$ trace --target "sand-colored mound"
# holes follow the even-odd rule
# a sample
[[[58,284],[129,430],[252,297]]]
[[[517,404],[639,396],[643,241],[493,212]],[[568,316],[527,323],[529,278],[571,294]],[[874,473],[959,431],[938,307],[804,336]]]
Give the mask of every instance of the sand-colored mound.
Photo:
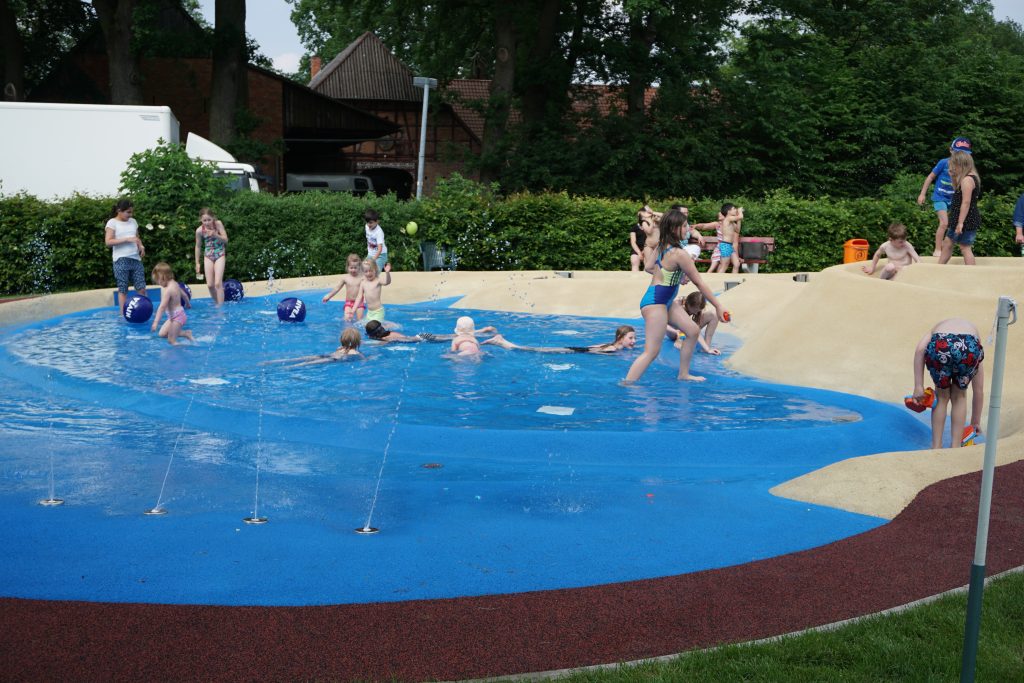
[[[991,369],[994,347],[986,340],[992,327],[998,297],[1004,294],[1024,303],[1024,261],[1013,259],[981,259],[975,268],[954,263],[943,267],[927,257],[924,262],[903,271],[893,283],[864,275],[857,264],[838,266],[810,275],[807,283],[794,282],[792,275],[740,274],[706,276],[714,291],[723,291],[727,282],[742,283],[722,294],[722,300],[733,315],[733,324],[722,328],[745,342],[728,363],[743,373],[774,381],[852,393],[895,404],[913,388],[912,357],[916,342],[941,318],[962,317],[972,320],[982,331]],[[384,289],[384,303],[407,303],[461,297],[455,308],[615,317],[639,320],[638,303],[650,279],[643,273],[574,271],[571,278],[550,271],[393,273],[393,283]],[[981,468],[983,446],[973,448],[877,454],[843,461],[775,487],[773,494],[888,518],[898,514],[922,488],[943,479]],[[1024,349],[1024,323],[1009,328],[998,459],[1002,464],[1024,458],[1024,379],[1020,359]],[[0,306],[0,325],[23,322],[111,304],[112,288],[9,303]],[[337,284],[339,275],[277,280],[272,291],[325,290]],[[269,291],[267,283],[245,283],[247,296],[263,295]],[[196,298],[208,297],[204,283],[192,285]],[[309,301],[311,315],[318,315],[319,301]],[[489,323],[482,314],[477,324]]]

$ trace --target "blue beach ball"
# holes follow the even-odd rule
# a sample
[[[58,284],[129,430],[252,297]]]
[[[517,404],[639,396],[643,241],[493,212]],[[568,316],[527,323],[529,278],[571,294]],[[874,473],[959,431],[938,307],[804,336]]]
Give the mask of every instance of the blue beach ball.
[[[190,302],[192,297],[192,293],[190,287],[185,283],[180,281],[176,281],[182,291],[189,300]]]
[[[122,309],[123,316],[129,323],[145,323],[150,319],[153,313],[153,303],[147,298],[133,293],[126,301]]]
[[[244,290],[241,282],[236,279],[228,279],[223,282],[224,296],[225,301],[241,301],[244,297]]]
[[[306,315],[306,306],[302,300],[294,297],[290,297],[282,300],[277,307],[277,315],[279,319],[284,322],[304,322]]]

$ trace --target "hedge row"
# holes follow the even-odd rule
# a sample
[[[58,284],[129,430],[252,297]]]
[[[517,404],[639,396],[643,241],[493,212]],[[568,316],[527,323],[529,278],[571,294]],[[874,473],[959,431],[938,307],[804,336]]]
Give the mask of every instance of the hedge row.
[[[433,197],[420,202],[398,202],[393,196],[359,198],[346,194],[307,193],[290,195],[237,194],[216,209],[230,233],[228,276],[245,280],[343,273],[348,253],[365,254],[362,213],[369,206],[380,211],[394,270],[421,269],[417,241],[432,240],[457,252],[460,270],[556,269],[621,270],[628,267],[628,233],[638,207],[632,202],[553,193],[515,195],[500,199],[490,189],[457,177],[443,183]],[[103,229],[114,200],[77,196],[58,203],[46,203],[28,196],[0,197],[0,293],[9,295],[113,286],[109,249],[103,245]],[[801,199],[781,190],[757,200],[735,198],[731,201],[745,207],[744,235],[774,237],[778,248],[763,270],[767,272],[816,271],[842,261],[844,241],[854,238],[868,239],[873,249],[885,239],[886,227],[895,220],[907,225],[910,239],[922,255],[931,253],[936,222],[932,210],[916,206],[912,196],[854,199]],[[185,225],[147,228],[146,206],[135,206],[149,265],[168,260],[178,275],[193,279],[194,226]],[[1008,256],[1015,252],[1010,224],[1014,196],[985,196],[980,206],[985,220],[974,250],[981,256]],[[719,203],[715,199],[684,200],[695,222],[714,220]],[[397,229],[414,220],[421,228],[413,239]],[[652,201],[654,208],[665,209],[676,200]]]

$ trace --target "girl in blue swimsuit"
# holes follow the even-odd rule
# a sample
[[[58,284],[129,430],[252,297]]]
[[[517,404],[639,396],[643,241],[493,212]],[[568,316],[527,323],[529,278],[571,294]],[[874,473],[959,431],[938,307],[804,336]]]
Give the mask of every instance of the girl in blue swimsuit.
[[[658,246],[652,247],[650,237],[644,251],[645,271],[652,273],[652,280],[640,303],[642,316],[645,322],[645,335],[644,350],[631,366],[624,381],[631,383],[639,379],[661,351],[666,327],[669,323],[687,336],[680,347],[680,367],[678,379],[703,382],[704,377],[689,374],[690,363],[700,329],[675,299],[681,281],[684,276],[690,280],[716,310],[717,317],[724,322],[724,309],[699,274],[690,256],[682,247],[688,234],[687,218],[681,211],[673,209],[664,214],[657,228]]]

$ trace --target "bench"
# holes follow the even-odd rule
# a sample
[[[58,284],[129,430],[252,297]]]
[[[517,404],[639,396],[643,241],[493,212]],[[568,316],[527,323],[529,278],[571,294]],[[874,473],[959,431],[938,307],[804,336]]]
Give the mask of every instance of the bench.
[[[457,258],[455,254],[451,252],[431,241],[421,241],[419,244],[420,253],[423,260],[424,270],[428,272],[439,270],[455,270],[457,265]]]
[[[747,267],[747,272],[757,273],[760,265],[766,263],[768,255],[775,251],[775,242],[773,237],[741,236],[739,242],[739,256],[742,261],[741,265]],[[719,244],[719,239],[716,235],[705,236],[705,244],[702,250],[701,256],[694,260],[697,264],[711,264],[710,252]],[[697,244],[696,239],[691,239],[690,244]],[[704,252],[708,252],[708,256],[704,257]]]

